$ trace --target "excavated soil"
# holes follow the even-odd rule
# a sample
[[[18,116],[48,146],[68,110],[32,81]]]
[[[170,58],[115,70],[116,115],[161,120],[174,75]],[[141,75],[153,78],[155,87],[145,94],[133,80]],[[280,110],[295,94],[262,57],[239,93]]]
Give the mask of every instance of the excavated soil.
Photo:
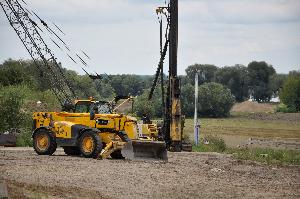
[[[237,116],[240,118],[245,118],[251,120],[260,120],[264,121],[285,122],[292,124],[299,124],[300,118],[300,114],[298,113],[251,113],[247,114]]]
[[[275,106],[274,104],[268,103],[260,103],[253,101],[243,101],[245,102],[237,103],[236,103],[233,107],[231,111],[234,112],[274,112]]]
[[[7,185],[8,191],[11,198],[300,198],[300,166],[272,166],[264,165],[253,162],[236,160],[228,155],[213,153],[191,153],[185,152],[168,154],[169,158],[168,162],[133,161],[108,159],[104,160],[84,159],[86,158],[65,156],[60,148],[53,156],[38,156],[32,149],[20,148],[1,148],[0,153],[0,181],[4,181]]]

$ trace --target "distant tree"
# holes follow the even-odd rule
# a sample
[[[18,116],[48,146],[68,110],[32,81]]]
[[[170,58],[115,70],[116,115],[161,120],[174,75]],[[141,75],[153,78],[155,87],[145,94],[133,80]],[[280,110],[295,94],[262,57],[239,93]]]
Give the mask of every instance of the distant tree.
[[[100,94],[98,93],[96,89],[95,82],[87,75],[78,75],[77,77],[77,81],[78,87],[80,91],[81,94],[82,92],[82,97],[84,98],[93,96],[93,97],[97,99],[100,98]]]
[[[18,85],[21,84],[26,81],[25,71],[20,62],[18,61],[12,60],[10,59],[6,61],[1,65],[0,66],[0,84],[4,86],[14,85]]]
[[[190,80],[189,79],[186,75],[180,75],[179,78],[180,78],[180,82],[182,86],[189,84],[191,84]]]
[[[158,87],[154,92],[151,100],[148,100],[149,92],[150,94],[150,89],[145,89],[142,94],[143,95],[139,95],[134,101],[134,111],[137,116],[141,117],[144,115],[142,114],[147,114],[151,117],[160,118],[162,118],[164,110],[163,106],[162,105],[162,100],[161,91]]]
[[[279,94],[280,89],[282,89],[284,83],[288,76],[285,74],[273,74],[270,78],[270,89],[272,92],[273,96],[278,96]]]
[[[287,105],[290,110],[296,111],[300,111],[300,75],[291,74],[288,78],[284,83],[282,90],[280,92],[280,100],[286,105]]]
[[[216,66],[207,64],[195,64],[190,66],[185,70],[190,83],[193,85],[194,85],[195,74],[198,73],[199,75],[199,79],[198,77],[199,82],[199,86],[200,85],[206,82],[214,82],[215,80],[215,74],[218,68]]]
[[[131,95],[135,96],[141,94],[145,84],[141,78],[137,75],[110,75],[110,80],[109,82],[115,91],[117,95],[121,95],[125,96],[127,95]]]
[[[181,95],[182,113],[187,117],[192,117],[194,114],[194,105],[195,87],[192,85],[188,83],[183,85],[182,84]]]
[[[25,93],[26,87],[18,85],[18,86],[14,85],[16,86],[12,86],[0,87],[0,132],[2,132],[8,130],[12,128],[18,128],[22,127],[22,124],[25,117],[25,113],[21,110],[23,103],[24,105]]]
[[[152,87],[154,78],[154,75],[139,75],[139,76],[141,79],[142,89],[148,89]],[[168,80],[167,79],[167,77],[164,73],[164,81]],[[160,84],[161,81],[159,77],[158,82],[157,86],[159,84]]]
[[[151,100],[149,103],[148,98],[149,92],[144,92],[144,93],[136,98],[134,102],[134,108],[133,110],[138,117],[142,117],[145,114],[149,116],[150,117],[154,117],[156,116],[155,111],[155,107],[153,102]]]
[[[270,77],[276,73],[275,69],[270,65],[263,61],[260,62],[254,61],[250,63],[249,63],[247,68],[248,72],[250,91],[255,101],[260,102],[266,102],[270,101],[271,98],[273,93],[270,84]]]
[[[100,80],[98,80],[95,82],[97,91],[99,93],[101,101],[102,100],[112,100],[116,95],[113,87],[108,83],[103,82]]]
[[[300,76],[300,70],[292,70],[294,71],[290,71],[289,74],[291,76]]]
[[[213,83],[206,83],[200,86],[199,89],[199,110],[200,114],[205,116],[220,117],[225,117],[230,115],[230,111],[235,101],[234,98],[229,89],[218,83],[217,83],[211,82]]]
[[[216,82],[220,83],[228,87],[231,91],[234,96],[236,101],[241,102],[249,98],[249,87],[248,85],[249,83],[247,75],[248,74],[247,67],[246,67],[242,65],[236,65],[231,67],[227,66],[218,69],[216,73]]]
[[[84,97],[89,97],[88,95],[82,87],[80,81],[81,78],[79,77],[80,75],[75,71],[64,69],[64,72],[68,82],[69,82],[70,87],[75,91],[76,95],[79,95],[77,96],[81,98]]]

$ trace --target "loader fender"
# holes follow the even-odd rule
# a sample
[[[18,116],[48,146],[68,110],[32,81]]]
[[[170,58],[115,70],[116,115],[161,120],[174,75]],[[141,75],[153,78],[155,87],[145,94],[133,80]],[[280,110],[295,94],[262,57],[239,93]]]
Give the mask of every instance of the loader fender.
[[[99,130],[95,128],[91,128],[87,126],[81,125],[73,125],[76,126],[75,128],[74,126],[74,133],[77,131],[78,132],[77,137],[78,140],[85,132],[89,131],[94,133],[98,133],[100,132]],[[82,126],[80,127],[77,126]],[[73,129],[72,130],[73,132]]]
[[[43,127],[36,128],[33,132],[31,136],[31,138],[34,138],[35,133],[41,129],[47,129],[45,130],[49,131],[49,134],[51,132],[54,136],[55,138],[55,134],[54,133],[50,131],[50,127],[45,126],[41,126]]]
[[[90,131],[97,133],[98,131],[97,129],[91,128],[87,126],[79,124],[73,124],[70,129],[71,130],[70,134],[72,135],[68,138],[61,138],[57,139],[57,142],[59,146],[78,146],[80,138],[85,132]]]

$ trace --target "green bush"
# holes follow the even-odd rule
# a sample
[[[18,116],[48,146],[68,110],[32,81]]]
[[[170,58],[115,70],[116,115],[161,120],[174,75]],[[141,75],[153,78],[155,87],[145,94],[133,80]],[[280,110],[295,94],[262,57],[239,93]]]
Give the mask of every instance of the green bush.
[[[153,94],[153,96],[151,100],[148,100],[149,92],[149,90],[145,90],[142,95],[138,96],[134,102],[133,111],[138,117],[142,117],[144,113],[145,114],[146,114],[152,118],[161,118],[163,114],[162,102],[159,89],[156,89]]]
[[[205,83],[199,87],[199,112],[200,114],[205,116],[220,117],[226,117],[230,115],[230,111],[235,101],[234,97],[231,93],[229,89],[220,84],[216,83]]]
[[[290,110],[294,110],[294,112],[299,111],[300,111],[300,76],[298,75],[289,75],[288,79],[285,81],[282,89],[280,92],[280,99],[283,103],[287,105],[287,106]]]
[[[286,105],[282,103],[280,104],[276,107],[276,112],[291,113],[296,111],[295,108],[291,107],[289,107]]]
[[[188,83],[184,85],[183,85],[181,89],[181,97],[182,113],[187,117],[192,117],[194,114],[194,108],[195,104],[194,100],[195,92],[195,87],[192,85]]]
[[[17,141],[16,145],[19,147],[28,147],[28,146],[32,147],[33,145],[32,141],[31,136],[32,135],[30,130],[29,129],[25,129],[27,130],[21,131],[22,132],[18,135],[17,136]]]
[[[24,119],[26,116],[26,114],[22,108],[26,94],[27,91],[28,93],[28,88],[25,86],[8,86],[4,87],[0,87],[0,132],[3,131],[14,128],[18,129],[24,125]]]
[[[150,101],[148,101],[148,92],[144,92],[141,96],[138,96],[136,100],[134,102],[134,106],[133,110],[135,114],[139,117],[141,117],[144,115],[142,114],[147,114],[148,116],[153,117],[155,116],[155,108],[154,104]]]
[[[193,146],[193,151],[200,152],[224,152],[226,149],[226,144],[223,138],[222,138],[215,136],[210,135],[205,137],[204,137],[201,141],[199,146]]]

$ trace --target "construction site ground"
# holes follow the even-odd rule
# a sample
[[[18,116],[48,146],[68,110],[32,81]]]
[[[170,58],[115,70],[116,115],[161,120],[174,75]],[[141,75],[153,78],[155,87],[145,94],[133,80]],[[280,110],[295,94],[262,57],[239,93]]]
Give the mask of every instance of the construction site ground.
[[[57,150],[53,156],[39,156],[30,148],[0,148],[0,184],[7,187],[10,198],[300,198],[300,166],[282,166],[266,165],[254,162],[237,160],[229,155],[214,153],[196,153],[192,152],[168,153],[169,158],[168,162],[116,160],[111,159],[99,160],[66,156],[61,149]]]

